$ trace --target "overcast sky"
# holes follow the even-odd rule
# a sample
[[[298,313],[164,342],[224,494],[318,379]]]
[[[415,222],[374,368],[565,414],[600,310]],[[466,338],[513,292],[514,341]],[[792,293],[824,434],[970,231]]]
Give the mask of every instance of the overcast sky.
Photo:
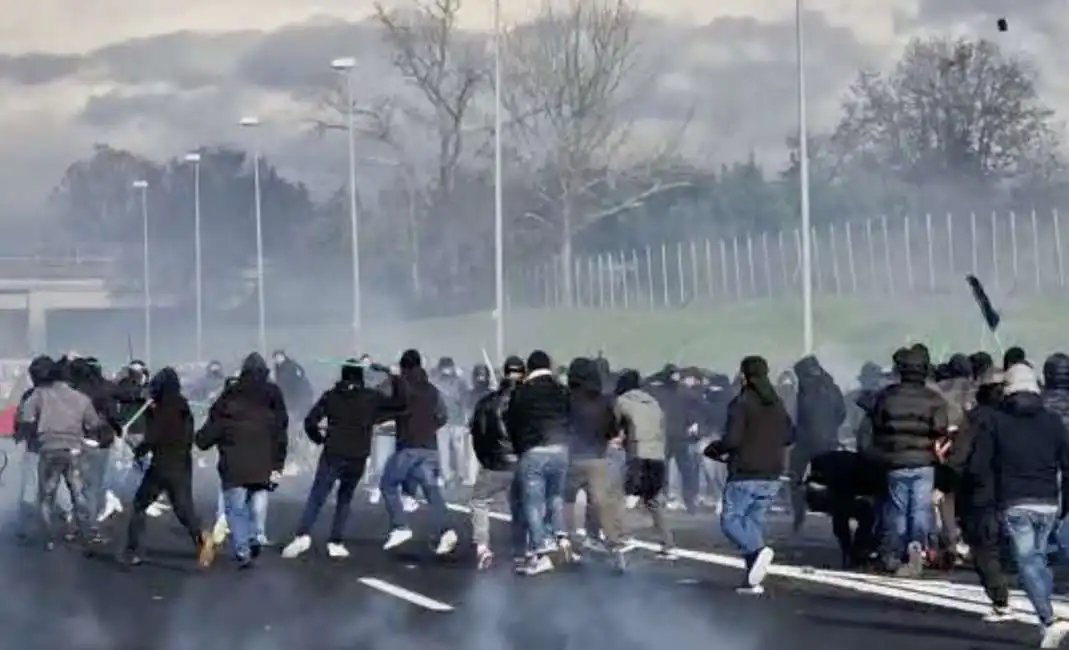
[[[402,83],[386,66],[384,49],[367,19],[370,0],[183,0],[36,0],[26,3],[8,3],[0,27],[0,224],[32,214],[69,162],[87,153],[94,142],[104,142],[162,158],[202,144],[222,142],[252,146],[252,135],[233,126],[241,114],[258,114],[266,123],[255,135],[257,146],[280,162],[288,173],[321,189],[344,181],[344,142],[311,136],[307,127],[316,90],[332,80],[327,65],[332,58],[354,53],[362,60],[360,92],[367,97],[381,96]],[[648,125],[671,124],[690,105],[697,106],[688,154],[725,161],[754,150],[765,160],[781,155],[784,138],[796,128],[793,0],[644,0],[639,8],[662,21],[646,38],[645,49],[666,70],[660,87],[638,111]],[[813,127],[832,123],[839,96],[860,67],[888,66],[909,36],[924,33],[967,34],[1001,39],[1010,50],[1026,50],[1038,57],[1051,103],[1060,111],[1069,106],[1069,56],[1062,45],[1069,35],[1069,0],[806,0],[808,76]],[[485,30],[491,21],[489,0],[467,0],[462,21],[467,29]],[[542,0],[507,0],[506,22],[524,21],[534,15]],[[1011,32],[997,35],[993,25],[1000,14],[1010,19]]]

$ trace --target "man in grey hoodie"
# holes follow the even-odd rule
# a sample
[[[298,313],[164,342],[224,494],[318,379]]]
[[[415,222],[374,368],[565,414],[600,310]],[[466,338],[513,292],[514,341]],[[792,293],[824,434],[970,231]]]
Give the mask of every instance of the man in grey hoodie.
[[[667,475],[666,452],[666,423],[664,413],[656,399],[640,387],[641,377],[636,370],[625,370],[619,377],[615,389],[614,413],[624,432],[624,445],[628,454],[627,492],[639,497],[652,518],[661,543],[660,556],[664,559],[673,559],[674,538],[665,520],[666,499],[664,493]]]
[[[60,367],[49,358],[35,360],[40,379],[19,412],[20,423],[27,428],[27,436],[34,439],[39,450],[38,483],[38,504],[47,550],[54,547],[54,529],[52,523],[56,497],[61,480],[66,483],[71,498],[78,534],[83,544],[98,541],[96,533],[91,530],[90,514],[86,502],[79,462],[87,436],[93,437],[104,425],[88,397],[62,381]]]

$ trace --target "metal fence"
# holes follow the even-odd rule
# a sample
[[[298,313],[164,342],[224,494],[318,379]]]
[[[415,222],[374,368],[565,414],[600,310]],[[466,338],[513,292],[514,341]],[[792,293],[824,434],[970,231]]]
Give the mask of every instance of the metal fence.
[[[963,274],[976,274],[997,294],[1060,292],[1065,289],[1066,273],[1062,243],[1063,215],[1056,210],[1005,213],[931,214],[901,218],[880,217],[819,226],[812,231],[813,292],[832,295],[894,295],[941,294],[961,290]],[[509,293],[512,306],[623,309],[679,308],[694,303],[718,303],[797,294],[801,287],[801,229],[719,238],[662,243],[637,249],[608,251],[575,257],[571,266],[572,301],[569,306],[563,267],[558,258],[513,276]]]

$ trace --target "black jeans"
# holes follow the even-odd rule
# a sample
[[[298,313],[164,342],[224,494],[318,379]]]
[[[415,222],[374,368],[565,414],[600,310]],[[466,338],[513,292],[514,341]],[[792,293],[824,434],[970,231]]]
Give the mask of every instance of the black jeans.
[[[71,499],[74,518],[79,535],[84,542],[90,539],[92,526],[91,517],[86,504],[84,482],[82,476],[82,464],[80,460],[80,450],[55,450],[40,452],[38,460],[38,508],[43,534],[46,541],[50,543],[54,540],[54,527],[53,516],[56,511],[55,501],[61,481],[66,483]]]
[[[201,532],[199,519],[194,508],[191,481],[191,468],[162,468],[150,465],[143,478],[135,494],[132,515],[128,528],[127,549],[135,552],[140,546],[140,541],[146,525],[146,511],[161,495],[165,495],[172,506],[174,514],[195,544]]]
[[[667,450],[666,465],[675,461],[680,477],[679,494],[688,510],[696,507],[700,486],[700,454],[693,449],[693,441],[686,439],[684,440],[673,440],[668,443]]]
[[[298,536],[308,535],[314,525],[320,511],[337,483],[338,489],[329,543],[341,543],[351,510],[351,504],[355,490],[361,479],[367,463],[367,458],[353,459],[328,458],[327,454],[321,452],[313,481],[296,534]]]
[[[963,519],[962,534],[965,542],[969,545],[974,563],[974,568],[987,595],[994,605],[1002,607],[1007,606],[1009,597],[1008,580],[1001,560],[1002,548],[1002,533],[998,514],[993,510],[966,510]]]

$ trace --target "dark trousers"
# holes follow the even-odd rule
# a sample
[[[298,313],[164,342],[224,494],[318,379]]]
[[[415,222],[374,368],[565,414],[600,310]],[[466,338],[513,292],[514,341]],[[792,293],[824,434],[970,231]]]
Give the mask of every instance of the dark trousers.
[[[666,463],[675,462],[680,478],[679,494],[688,509],[695,509],[700,488],[700,455],[694,450],[692,440],[672,440],[667,447]]]
[[[329,540],[330,543],[341,543],[351,510],[351,504],[354,493],[362,477],[368,458],[348,459],[329,458],[326,453],[321,453],[318,462],[313,481],[296,534],[300,536],[309,534],[322,508],[337,484],[337,493],[335,509]]]
[[[150,466],[143,477],[134,497],[133,512],[128,528],[127,549],[135,552],[140,546],[140,541],[146,525],[146,511],[161,495],[165,495],[172,506],[174,514],[195,545],[200,534],[200,523],[194,508],[191,481],[191,469],[167,469]]]
[[[867,497],[835,496],[830,501],[828,513],[832,520],[832,529],[842,554],[844,567],[863,566],[878,549],[878,539],[876,535],[876,509],[875,500]],[[856,522],[855,530],[851,532],[850,521]]]
[[[46,542],[53,542],[55,533],[53,518],[56,508],[55,501],[61,481],[65,483],[69,491],[75,521],[79,534],[83,541],[87,541],[91,536],[92,523],[85,499],[85,490],[81,472],[80,451],[63,450],[41,451],[38,460],[38,508],[42,529]]]
[[[1002,548],[1002,537],[1000,521],[996,512],[992,510],[975,510],[964,513],[962,530],[963,538],[970,548],[976,572],[988,598],[997,606],[1007,606],[1009,597],[1008,580],[1001,560]]]

